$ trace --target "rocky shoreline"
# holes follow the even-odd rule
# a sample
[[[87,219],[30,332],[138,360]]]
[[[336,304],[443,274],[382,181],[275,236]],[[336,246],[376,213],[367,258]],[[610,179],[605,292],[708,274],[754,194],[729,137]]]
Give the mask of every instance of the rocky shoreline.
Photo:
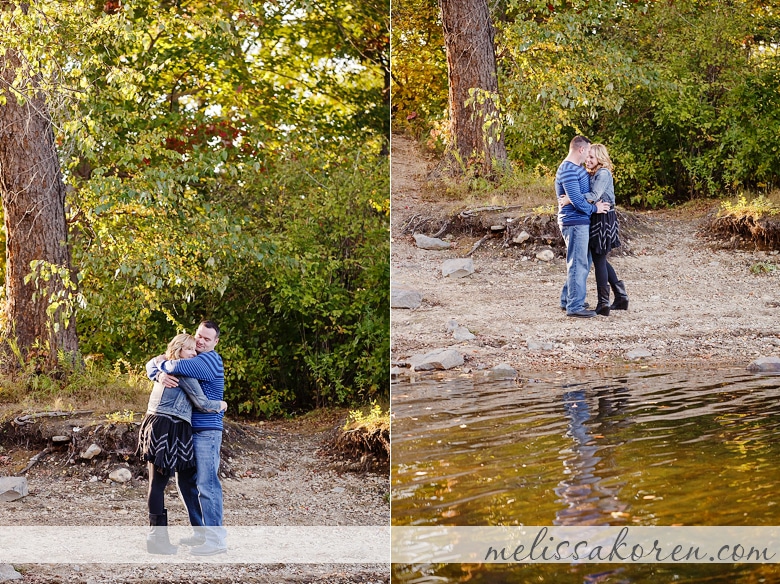
[[[780,338],[777,327],[780,308],[778,252],[751,248],[735,249],[706,237],[703,227],[708,209],[635,213],[640,228],[630,229],[630,247],[609,260],[626,284],[630,300],[629,310],[590,319],[569,319],[560,311],[558,294],[565,278],[565,262],[551,240],[547,246],[539,238],[487,237],[480,230],[438,233],[446,215],[453,215],[453,203],[436,201],[436,193],[423,187],[427,163],[410,141],[394,140],[393,163],[391,272],[393,305],[391,311],[393,372],[403,376],[423,354],[446,349],[459,353],[464,361],[450,369],[462,372],[486,371],[502,363],[520,371],[545,371],[561,369],[632,367],[670,368],[689,367],[705,368],[746,367],[759,357],[780,356]],[[434,249],[423,249],[409,226],[416,222],[428,237],[438,236],[450,245]],[[510,206],[488,218],[490,224],[519,222],[523,212]],[[588,280],[590,304],[595,304],[595,283],[592,273]],[[456,278],[448,274],[455,260],[460,263]],[[544,246],[553,253],[540,254]]]
[[[332,447],[333,432],[344,425],[346,414],[344,410],[264,423],[227,422],[223,446],[222,479],[226,526],[387,526],[390,520],[388,467],[353,463],[340,456]],[[106,418],[87,412],[73,416],[64,411],[61,416],[10,415],[0,426],[0,473],[9,480],[0,493],[0,526],[142,526],[148,523],[146,470],[134,454],[137,422],[107,423]],[[217,565],[168,562],[165,557],[150,557],[147,564],[0,564],[0,582],[14,580],[26,583],[60,582],[107,583],[199,582],[218,583],[326,582],[341,584],[376,584],[389,582],[389,564],[260,564],[232,563]],[[172,484],[165,491],[170,525],[175,529],[187,529],[187,514]]]

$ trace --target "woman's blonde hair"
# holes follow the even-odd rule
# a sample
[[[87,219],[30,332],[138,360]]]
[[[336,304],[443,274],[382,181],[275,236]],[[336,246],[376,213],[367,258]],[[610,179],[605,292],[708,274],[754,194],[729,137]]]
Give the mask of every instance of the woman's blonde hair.
[[[613,170],[613,164],[611,160],[606,147],[602,144],[598,143],[593,143],[590,147],[598,163],[598,168],[607,168],[611,173]]]
[[[181,358],[181,351],[189,345],[195,345],[197,340],[190,334],[183,333],[176,335],[169,343],[165,355],[167,359],[177,359]]]

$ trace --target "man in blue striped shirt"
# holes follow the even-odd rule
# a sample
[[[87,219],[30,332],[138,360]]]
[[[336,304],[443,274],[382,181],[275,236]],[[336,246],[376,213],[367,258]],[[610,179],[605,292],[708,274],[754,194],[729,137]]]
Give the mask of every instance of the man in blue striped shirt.
[[[184,539],[181,543],[196,546],[191,549],[191,554],[207,556],[226,552],[226,534],[223,524],[223,495],[218,473],[219,469],[224,413],[208,413],[192,410],[193,442],[196,461],[196,468],[177,472],[177,485],[187,508],[190,521],[196,531],[193,537]],[[197,356],[190,359],[167,361],[155,365],[153,360],[147,363],[147,372],[150,378],[158,381],[167,387],[175,387],[178,383],[177,374],[198,379],[205,395],[211,400],[224,400],[224,371],[222,359],[214,349],[219,339],[219,326],[212,321],[206,320],[199,324],[195,335]]]
[[[582,165],[587,157],[590,147],[590,141],[582,136],[575,136],[570,142],[568,155],[558,168],[555,180],[555,191],[558,198],[568,195],[572,203],[559,207],[558,222],[566,245],[567,277],[561,295],[561,307],[566,310],[566,316],[586,318],[594,317],[596,313],[585,308],[586,282],[590,266],[589,236],[590,232],[590,217],[593,212],[604,213],[609,210],[609,203],[598,202],[594,204],[589,202],[586,197],[590,192],[590,180],[587,172]]]

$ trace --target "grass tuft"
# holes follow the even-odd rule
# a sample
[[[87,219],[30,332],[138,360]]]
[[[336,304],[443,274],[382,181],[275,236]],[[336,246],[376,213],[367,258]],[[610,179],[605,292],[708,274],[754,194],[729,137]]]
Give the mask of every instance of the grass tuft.
[[[774,216],[780,214],[780,208],[771,200],[763,195],[758,196],[749,201],[745,194],[740,194],[735,201],[728,200],[721,203],[718,215],[720,217],[731,216],[737,218],[749,217],[755,219],[770,216]]]
[[[107,413],[119,411],[145,411],[151,387],[151,383],[142,372],[134,369],[126,362],[118,362],[110,366],[100,365],[88,361],[83,365],[75,366],[69,370],[62,368],[54,372],[38,373],[33,370],[24,370],[17,374],[0,376],[0,406],[4,409],[12,408],[16,410],[38,411],[88,409],[101,413]]]

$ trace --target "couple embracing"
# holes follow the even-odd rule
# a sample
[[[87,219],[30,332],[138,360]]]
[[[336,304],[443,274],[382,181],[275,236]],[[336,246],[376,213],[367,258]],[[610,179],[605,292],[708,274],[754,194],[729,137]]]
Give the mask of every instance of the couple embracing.
[[[559,207],[558,222],[566,247],[567,278],[561,293],[561,309],[566,311],[566,316],[588,318],[597,315],[608,316],[611,310],[626,310],[628,306],[628,297],[624,286],[607,260],[607,256],[611,249],[620,246],[615,208],[615,197],[611,161],[605,146],[601,144],[593,144],[585,137],[577,136],[570,142],[568,155],[558,168],[555,181],[555,188]],[[591,262],[595,268],[598,302],[595,311],[589,310],[586,301],[586,284]],[[610,306],[610,288],[614,293],[614,301]]]
[[[216,322],[205,320],[200,323],[194,336],[183,334],[176,335],[168,345],[166,353],[149,361],[146,366],[148,377],[155,382],[139,435],[139,451],[148,468],[149,484],[147,496],[150,530],[147,540],[147,552],[172,556],[178,549],[169,541],[167,510],[164,506],[164,491],[172,475],[176,475],[176,483],[195,535],[181,540],[180,544],[192,546],[189,553],[198,556],[208,556],[227,552],[223,522],[223,500],[219,472],[224,412],[227,408],[224,397],[224,372],[222,359],[214,349],[219,339],[220,331]]]

